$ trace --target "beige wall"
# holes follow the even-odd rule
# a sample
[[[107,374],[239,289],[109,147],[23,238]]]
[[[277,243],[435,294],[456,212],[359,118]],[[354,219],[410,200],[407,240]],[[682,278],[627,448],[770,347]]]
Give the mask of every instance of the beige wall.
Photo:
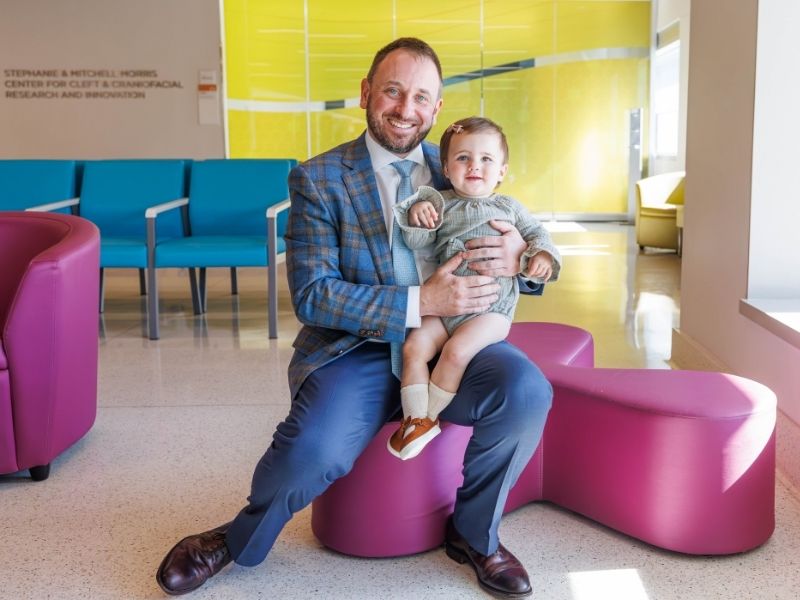
[[[706,0],[692,3],[686,170],[686,204],[681,286],[681,325],[675,341],[680,348],[687,341],[695,342],[736,373],[760,381],[773,389],[778,396],[784,427],[779,433],[779,464],[795,483],[800,481],[800,463],[796,453],[800,404],[800,351],[739,313],[739,300],[748,296],[748,259],[753,151],[753,135],[758,1]]]
[[[50,158],[173,157],[199,158],[224,156],[224,135],[221,123],[221,106],[217,106],[216,124],[201,124],[198,112],[198,79],[200,70],[220,71],[220,29],[218,0],[35,0],[3,0],[0,18],[0,158]],[[144,98],[87,98],[89,92],[124,92],[143,92]],[[142,80],[180,83],[180,88],[143,88],[121,87]],[[79,92],[81,97],[25,98],[24,93],[45,91],[53,93]],[[59,76],[22,75],[21,70],[58,70]],[[125,76],[125,70],[156,71],[155,77]],[[101,74],[70,75],[73,70],[105,71]]]

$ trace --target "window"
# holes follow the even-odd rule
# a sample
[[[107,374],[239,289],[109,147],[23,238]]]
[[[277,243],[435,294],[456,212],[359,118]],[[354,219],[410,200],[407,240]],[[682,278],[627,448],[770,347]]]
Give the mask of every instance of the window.
[[[664,157],[677,157],[678,153],[679,125],[679,88],[680,66],[680,41],[674,41],[668,45],[656,50],[651,66],[652,87],[653,93],[652,97],[653,127],[653,148],[655,156]]]

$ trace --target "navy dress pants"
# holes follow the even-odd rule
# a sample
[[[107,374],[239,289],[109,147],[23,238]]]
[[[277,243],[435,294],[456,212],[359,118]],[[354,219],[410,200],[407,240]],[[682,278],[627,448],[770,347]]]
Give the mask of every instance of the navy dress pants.
[[[367,342],[317,370],[309,376],[294,399],[288,416],[277,428],[271,444],[256,466],[248,502],[232,523],[226,535],[226,542],[237,565],[253,566],[264,560],[282,529],[294,513],[305,507],[334,481],[349,472],[354,462],[379,430],[399,409],[399,381],[391,374],[389,344]],[[464,458],[464,483],[457,493],[453,523],[474,549],[484,554],[492,554],[497,548],[499,523],[508,492],[538,446],[552,399],[552,388],[539,369],[519,350],[505,341],[485,348],[470,362],[454,400],[440,415],[441,420],[474,427]]]

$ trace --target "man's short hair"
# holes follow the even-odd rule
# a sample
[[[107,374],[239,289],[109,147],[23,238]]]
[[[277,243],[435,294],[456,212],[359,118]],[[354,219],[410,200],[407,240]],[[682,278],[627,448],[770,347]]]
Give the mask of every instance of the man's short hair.
[[[421,58],[427,58],[433,62],[437,70],[439,77],[441,83],[442,79],[442,68],[438,56],[431,46],[422,40],[411,37],[403,37],[395,40],[382,48],[377,52],[367,75],[367,81],[371,83],[375,73],[380,64],[386,57],[390,53],[396,50],[404,50]]]

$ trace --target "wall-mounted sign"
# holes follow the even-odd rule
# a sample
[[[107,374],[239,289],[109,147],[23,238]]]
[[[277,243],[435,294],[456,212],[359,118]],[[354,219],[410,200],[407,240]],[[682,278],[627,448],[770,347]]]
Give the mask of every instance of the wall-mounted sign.
[[[219,125],[221,120],[220,111],[220,98],[218,78],[218,72],[214,70],[200,70],[198,73],[198,122],[202,125]]]
[[[80,100],[105,100],[124,99],[145,100],[148,94],[154,91],[182,89],[184,84],[179,80],[160,77],[157,69],[81,69],[69,68],[47,69],[25,69],[7,68],[2,71],[3,78],[2,82],[3,96],[8,99],[19,100],[73,99]]]

